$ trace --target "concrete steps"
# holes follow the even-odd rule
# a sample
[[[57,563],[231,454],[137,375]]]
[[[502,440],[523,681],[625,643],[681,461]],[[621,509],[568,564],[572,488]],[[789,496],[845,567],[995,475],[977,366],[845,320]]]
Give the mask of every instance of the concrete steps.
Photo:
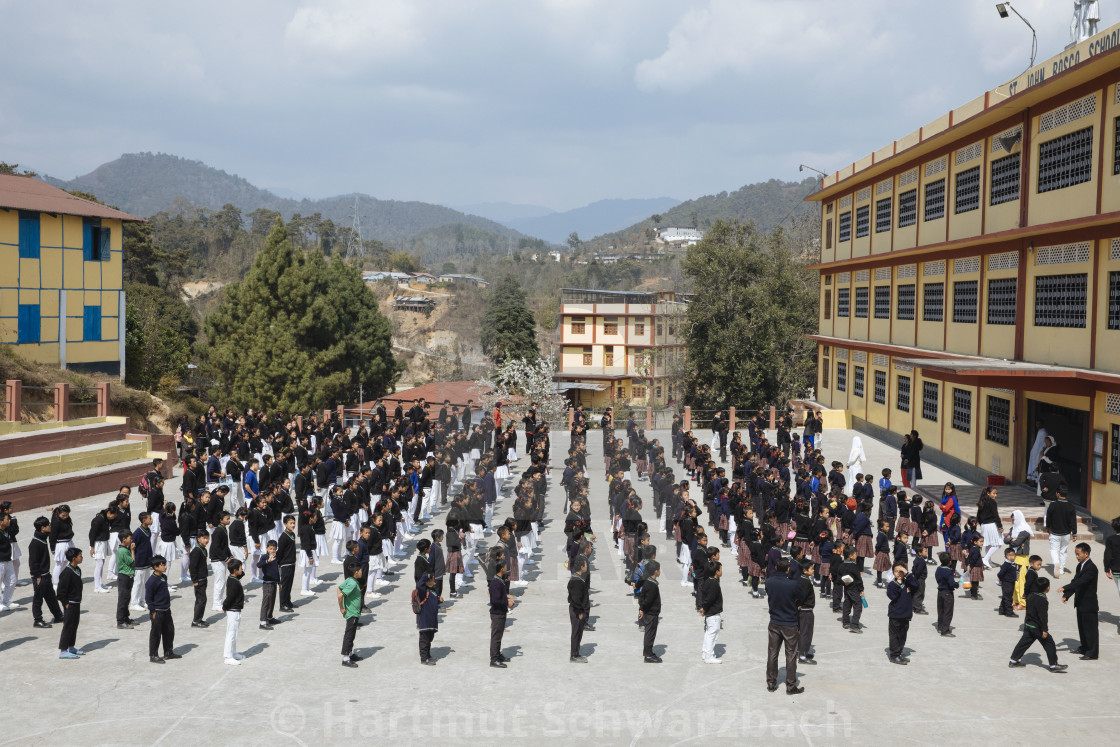
[[[123,462],[145,459],[150,450],[148,440],[123,439],[108,442],[32,454],[0,460],[0,486],[27,480],[48,477],[102,467]]]
[[[1039,505],[1041,501],[1032,489],[1016,484],[998,485],[998,501],[1000,517],[1006,533],[1012,526],[1012,510],[1020,509],[1034,534],[1033,540],[1048,540],[1050,534],[1042,527],[1046,506]],[[958,501],[965,517],[975,516],[975,508],[981,492],[982,486],[958,486]],[[1078,530],[1074,536],[1073,541],[1087,541],[1095,539],[1100,530],[1092,516],[1078,508]],[[914,489],[925,498],[940,501],[943,485],[919,485]]]
[[[50,452],[109,442],[125,440],[130,430],[126,418],[91,418],[67,423],[52,423],[36,424],[33,431],[29,429],[19,433],[0,436],[0,460],[11,459],[46,452]]]
[[[153,453],[151,457],[114,463],[110,465],[21,481],[0,485],[0,500],[12,501],[14,510],[18,511],[61,504],[96,495],[115,492],[122,484],[136,488],[140,480],[151,468],[151,459],[161,454]]]

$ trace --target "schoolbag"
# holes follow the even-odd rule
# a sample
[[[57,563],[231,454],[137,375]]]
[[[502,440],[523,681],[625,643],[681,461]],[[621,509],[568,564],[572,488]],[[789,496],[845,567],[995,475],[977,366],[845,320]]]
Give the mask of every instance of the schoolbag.
[[[635,592],[639,590],[644,573],[648,560],[642,560],[636,567],[632,575],[632,580],[635,585]]]
[[[413,589],[411,595],[411,606],[413,614],[419,615],[426,600],[428,595],[427,592],[422,600],[419,596],[419,589]]]
[[[149,479],[151,472],[144,474],[139,483],[139,487],[138,489],[141,496],[147,497],[150,487],[150,483]]]

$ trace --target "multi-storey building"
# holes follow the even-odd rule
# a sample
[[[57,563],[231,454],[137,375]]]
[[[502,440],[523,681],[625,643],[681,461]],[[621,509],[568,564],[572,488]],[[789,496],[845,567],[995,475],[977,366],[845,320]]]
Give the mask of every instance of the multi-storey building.
[[[672,373],[683,360],[684,349],[682,324],[684,305],[672,291],[654,293],[563,289],[561,293],[559,336],[559,368],[555,376],[556,381],[568,385],[567,392],[574,402],[598,409],[614,402],[635,405],[662,405],[680,394],[674,391]]]
[[[979,481],[994,473],[1018,482],[1026,479],[1038,420],[1058,443],[1060,469],[1072,488],[1072,498],[1101,517],[1120,514],[1120,26],[1114,26],[826,178],[810,200],[820,203],[822,221],[820,279],[818,398],[822,404],[849,412],[856,427],[897,442],[910,430],[919,430],[927,458],[936,458]]]
[[[0,175],[0,340],[31,360],[66,368],[101,372],[124,377],[124,311],[122,230],[123,222],[140,220],[126,213],[80,198],[26,175]]]

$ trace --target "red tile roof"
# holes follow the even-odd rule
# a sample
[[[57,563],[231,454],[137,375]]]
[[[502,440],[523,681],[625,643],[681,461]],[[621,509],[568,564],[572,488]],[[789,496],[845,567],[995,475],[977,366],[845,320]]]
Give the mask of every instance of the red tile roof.
[[[421,398],[436,408],[433,414],[438,414],[438,408],[446,398],[454,405],[464,406],[468,399],[474,400],[477,407],[480,396],[483,392],[475,381],[456,381],[454,382],[435,382],[389,394],[381,398],[389,411],[398,403],[411,403]],[[376,399],[362,404],[362,410],[368,412],[376,406]],[[350,409],[357,409],[357,405],[353,405]]]
[[[119,219],[125,221],[141,221],[142,219],[112,208],[74,196],[63,190],[50,185],[35,178],[20,175],[0,174],[0,209],[23,210],[88,217]]]

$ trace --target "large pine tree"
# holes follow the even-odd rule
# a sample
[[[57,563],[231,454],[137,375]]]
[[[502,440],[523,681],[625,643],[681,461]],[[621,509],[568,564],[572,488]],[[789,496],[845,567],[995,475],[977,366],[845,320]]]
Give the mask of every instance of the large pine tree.
[[[480,341],[483,351],[497,366],[508,360],[524,359],[531,362],[539,359],[539,350],[536,338],[536,327],[532,312],[526,306],[526,294],[513,274],[509,273],[492,287],[488,306],[481,323]]]
[[[209,373],[215,378],[218,396],[236,408],[282,409],[287,412],[304,412],[356,401],[361,383],[367,396],[378,396],[392,389],[402,369],[392,356],[390,323],[379,310],[375,296],[364,283],[358,270],[337,257],[328,263],[321,251],[294,251],[283,222],[277,219],[261,252],[242,282],[227,286],[220,307],[206,319]]]

